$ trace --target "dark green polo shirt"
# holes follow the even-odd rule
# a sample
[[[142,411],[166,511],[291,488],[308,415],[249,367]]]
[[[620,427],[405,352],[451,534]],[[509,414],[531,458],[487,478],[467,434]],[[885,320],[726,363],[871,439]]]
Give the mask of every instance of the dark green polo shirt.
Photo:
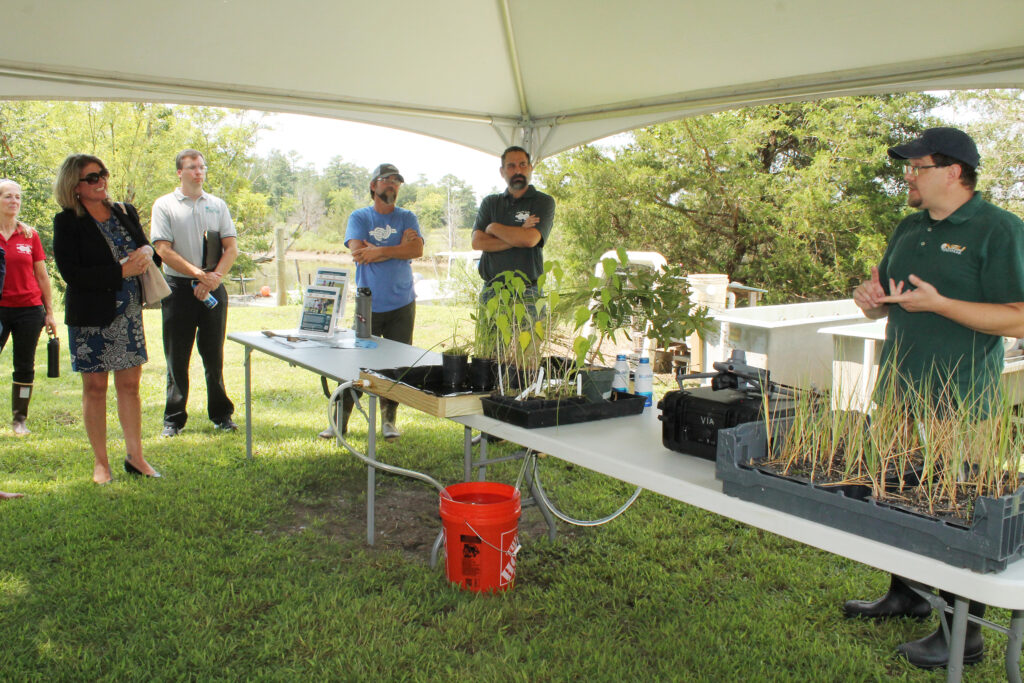
[[[484,252],[479,265],[479,272],[485,283],[489,283],[499,274],[505,271],[522,271],[534,285],[543,271],[543,247],[551,230],[555,209],[555,203],[552,197],[536,190],[531,184],[520,198],[513,197],[509,191],[485,197],[480,206],[473,230],[485,231],[490,222],[519,227],[530,215],[536,215],[540,219],[535,228],[541,233],[541,239],[536,246],[529,248],[517,247],[497,252]]]
[[[909,275],[913,274],[934,286],[945,297],[971,302],[1008,303],[1024,301],[1024,222],[1018,217],[985,201],[977,194],[947,218],[934,222],[925,210],[909,216],[899,224],[893,234],[879,267],[883,287],[889,291],[889,278],[909,284]],[[934,396],[945,388],[956,401],[977,401],[981,414],[985,414],[1002,370],[1004,354],[1001,337],[979,333],[939,315],[928,312],[911,313],[896,305],[889,305],[886,339],[882,348],[883,375],[878,384],[879,392],[885,387],[885,374],[892,366],[897,369],[901,381],[919,389],[928,388]]]

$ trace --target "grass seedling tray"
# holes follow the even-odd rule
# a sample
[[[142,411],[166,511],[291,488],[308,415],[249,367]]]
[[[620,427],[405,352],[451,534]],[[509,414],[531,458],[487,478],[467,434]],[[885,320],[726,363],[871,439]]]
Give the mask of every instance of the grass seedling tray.
[[[840,488],[824,486],[760,469],[757,464],[767,456],[767,439],[765,422],[745,423],[719,432],[715,476],[723,482],[723,491],[730,495],[942,561],[948,564],[981,572],[999,571],[1024,554],[1024,487],[1011,494],[998,498],[980,497],[975,500],[973,518],[969,524],[936,517],[868,497],[849,496]]]
[[[483,414],[492,418],[529,429],[571,424],[639,414],[643,411],[645,397],[621,392],[613,392],[611,399],[592,402],[583,397],[572,397],[557,399],[530,398],[518,401],[513,398],[495,394],[481,399]]]

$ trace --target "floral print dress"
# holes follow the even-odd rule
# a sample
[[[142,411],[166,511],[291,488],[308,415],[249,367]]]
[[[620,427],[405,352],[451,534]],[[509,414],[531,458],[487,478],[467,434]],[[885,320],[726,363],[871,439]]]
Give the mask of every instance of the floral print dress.
[[[121,288],[116,294],[116,310],[114,320],[107,326],[69,326],[69,349],[71,356],[72,370],[80,372],[107,372],[127,369],[141,365],[148,360],[142,316],[141,290],[137,277],[123,279]],[[112,212],[110,219],[103,223],[95,222],[107,242],[116,261],[120,262],[139,246]]]

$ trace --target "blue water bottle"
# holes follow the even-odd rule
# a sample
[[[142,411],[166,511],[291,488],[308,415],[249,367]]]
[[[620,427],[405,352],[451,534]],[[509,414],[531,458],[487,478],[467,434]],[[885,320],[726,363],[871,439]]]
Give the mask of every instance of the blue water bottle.
[[[653,388],[653,374],[649,357],[641,357],[635,376],[634,387],[634,393],[645,397],[644,408],[652,406]]]
[[[210,291],[207,296],[203,301],[203,304],[209,309],[213,309],[218,305],[218,301]],[[193,283],[193,289],[197,288],[197,283]]]

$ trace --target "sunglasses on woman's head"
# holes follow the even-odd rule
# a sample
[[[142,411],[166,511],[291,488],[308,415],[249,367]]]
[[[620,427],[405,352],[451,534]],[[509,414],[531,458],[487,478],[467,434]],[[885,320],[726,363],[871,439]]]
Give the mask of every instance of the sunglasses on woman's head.
[[[101,179],[105,179],[109,177],[109,171],[105,169],[103,171],[90,173],[80,178],[80,182],[84,182],[91,185],[97,184]]]

